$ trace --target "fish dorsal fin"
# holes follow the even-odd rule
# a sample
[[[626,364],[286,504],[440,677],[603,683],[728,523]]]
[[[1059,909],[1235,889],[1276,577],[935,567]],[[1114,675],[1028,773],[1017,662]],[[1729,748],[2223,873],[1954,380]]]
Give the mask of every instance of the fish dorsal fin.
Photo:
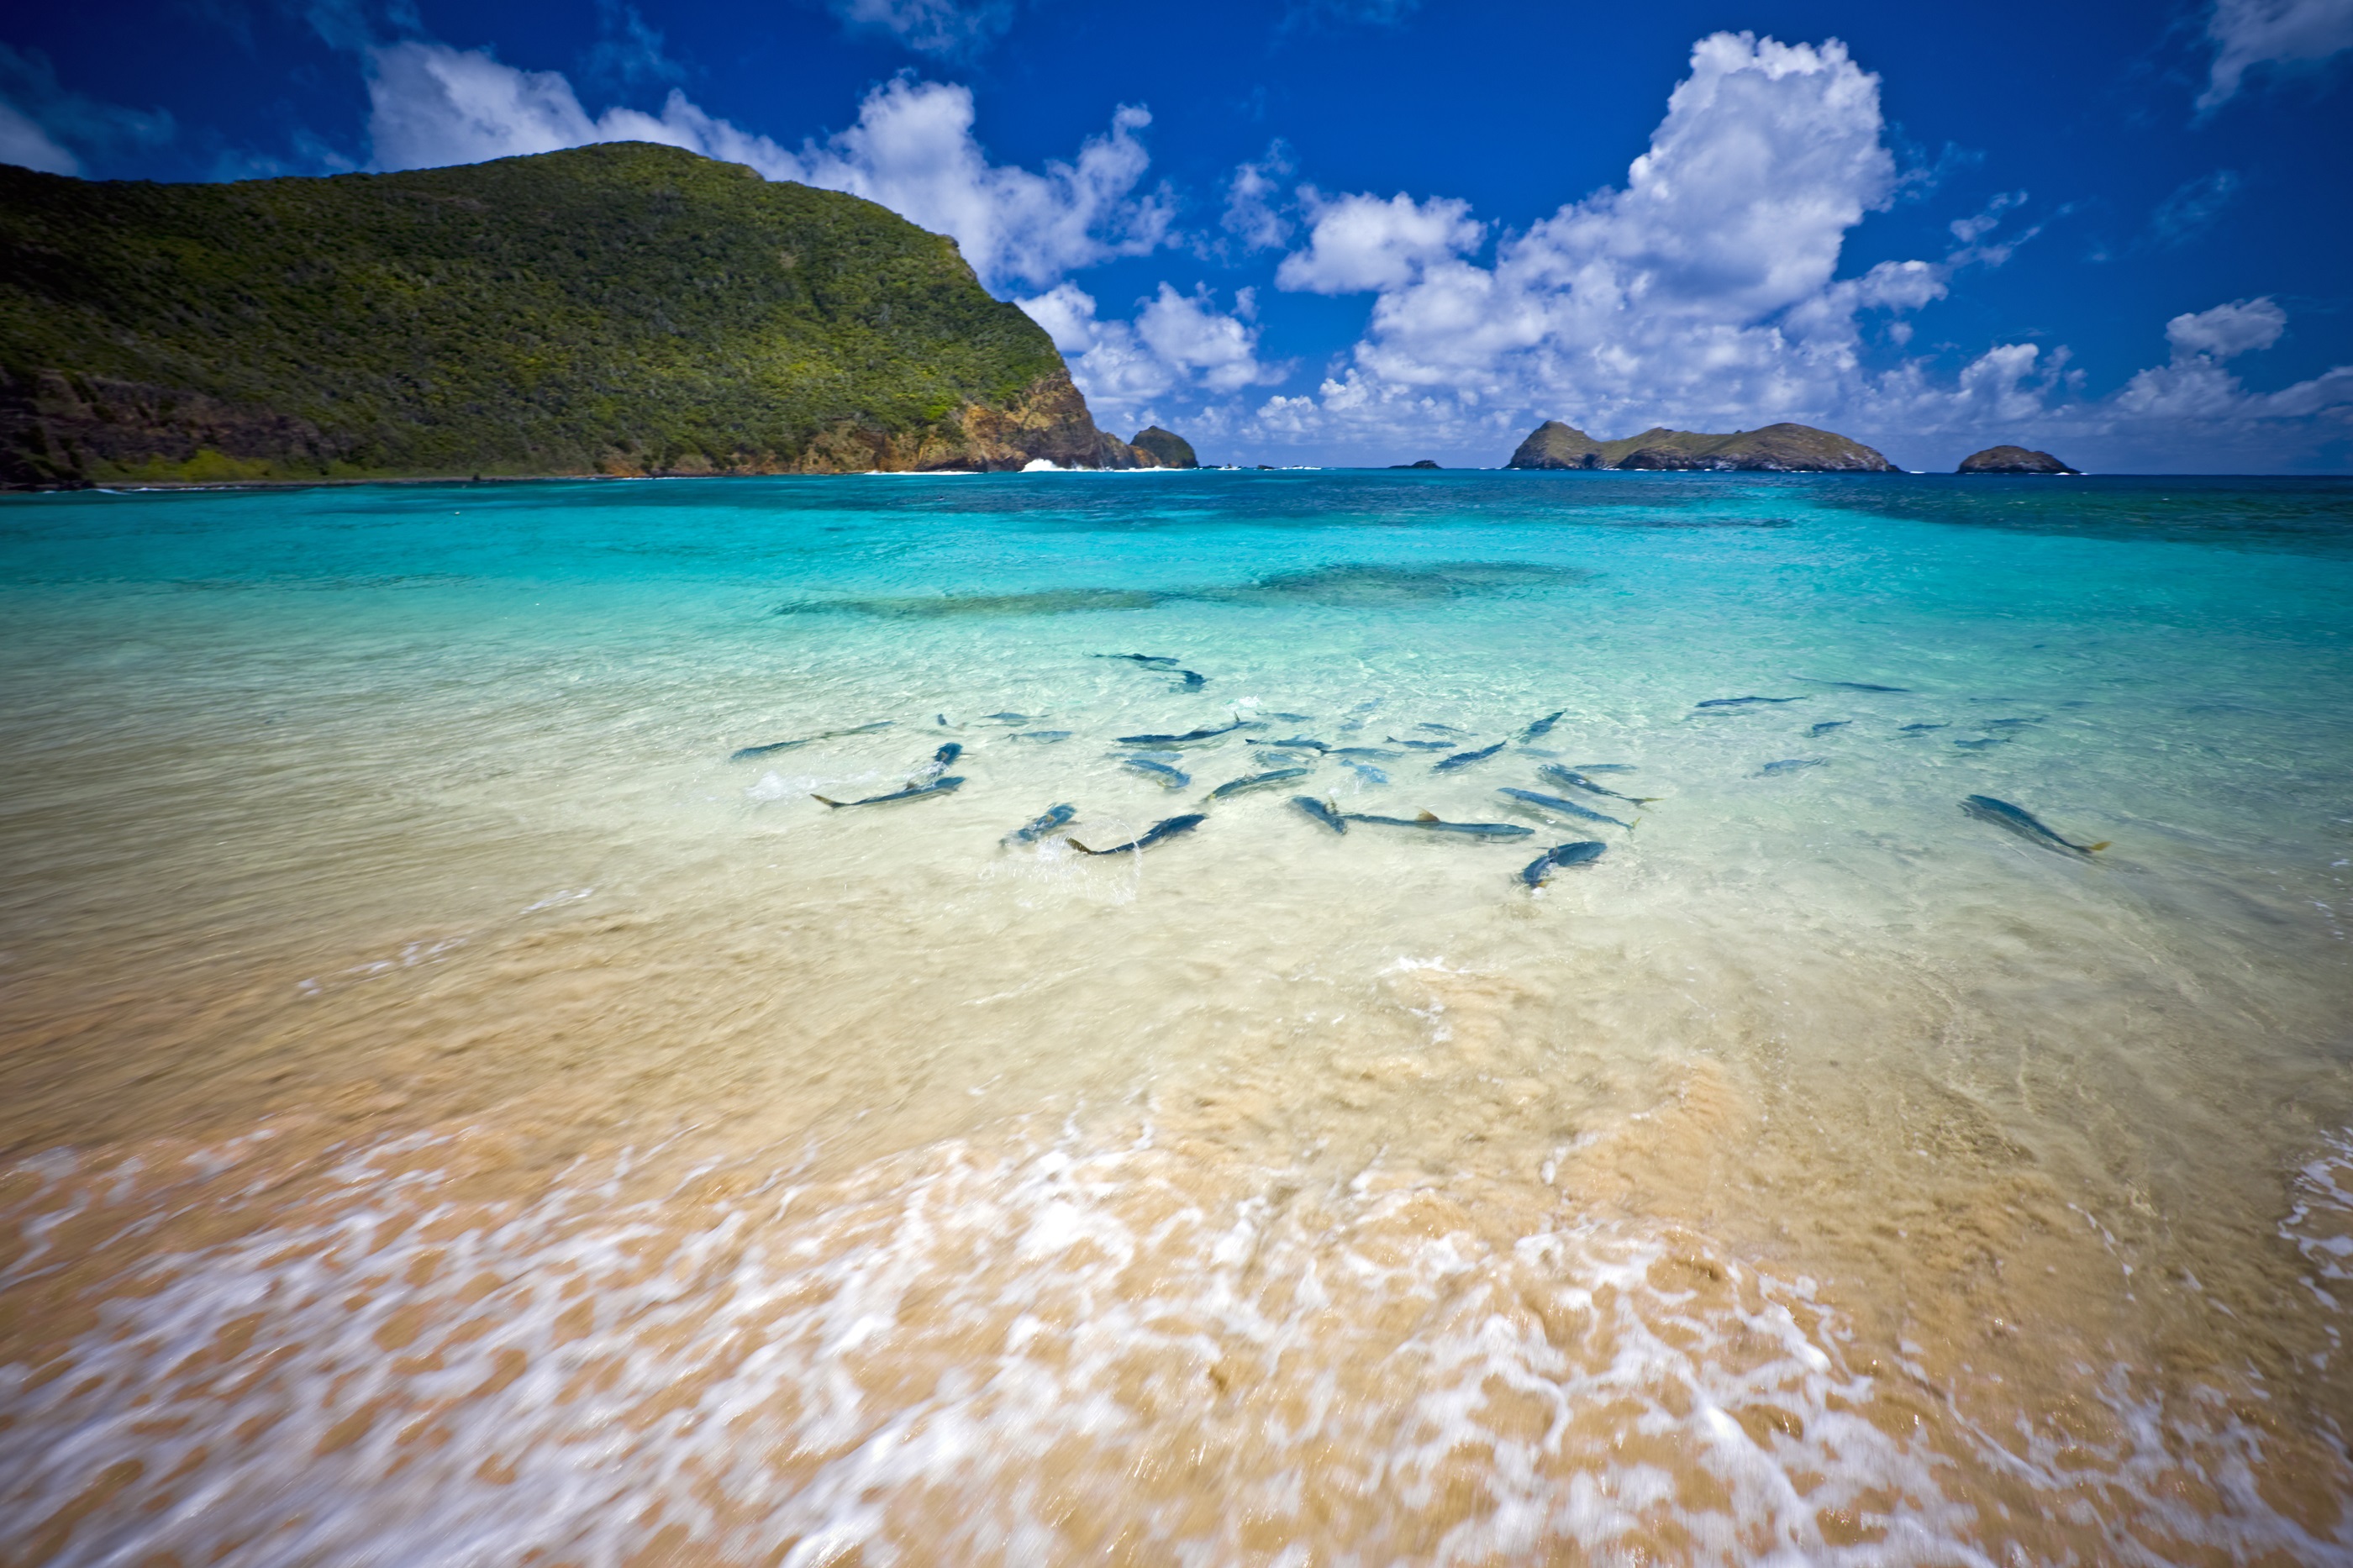
[[[1423,822],[1436,822],[1440,820],[1434,812],[1424,809],[1417,814],[1416,820]]]

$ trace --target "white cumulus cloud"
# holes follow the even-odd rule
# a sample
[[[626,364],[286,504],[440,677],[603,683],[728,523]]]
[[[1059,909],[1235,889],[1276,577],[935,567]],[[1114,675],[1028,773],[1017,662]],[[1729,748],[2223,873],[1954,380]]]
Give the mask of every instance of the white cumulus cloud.
[[[2175,420],[2210,420],[2263,416],[2268,410],[2265,398],[2246,395],[2238,377],[2222,367],[2227,360],[2271,347],[2285,331],[2287,313],[2268,297],[2220,304],[2203,311],[2177,315],[2166,324],[2166,337],[2172,352],[2169,364],[2139,371],[2116,395],[2116,406],[2133,416]]]
[[[1101,423],[1122,428],[1175,418],[1174,406],[1279,381],[1285,369],[1260,360],[1251,290],[1240,290],[1232,312],[1220,311],[1206,290],[1184,294],[1165,281],[1140,306],[1132,322],[1101,319],[1095,299],[1069,281],[1018,303],[1051,335]]]
[[[461,50],[432,41],[406,41],[373,47],[368,54],[372,168],[388,170],[442,166],[616,141],[655,142],[750,164],[773,177],[791,156],[776,144],[708,115],[673,89],[659,116],[619,106],[592,118],[562,73],[528,71],[502,64],[486,50]]]
[[[1118,109],[1107,133],[1088,140],[1072,161],[1050,161],[1041,172],[991,163],[973,133],[975,110],[971,91],[961,86],[895,78],[869,92],[851,128],[794,151],[710,114],[673,89],[659,115],[619,106],[592,117],[561,72],[520,70],[483,50],[462,50],[430,41],[404,41],[368,51],[372,167],[384,170],[439,166],[614,141],[649,141],[747,164],[771,179],[790,180],[866,197],[926,228],[950,235],[986,283],[1047,285],[1072,269],[1114,257],[1145,253],[1166,240],[1172,219],[1171,203],[1159,192],[1137,194],[1150,160],[1138,134],[1151,121],[1141,107]]]
[[[1346,367],[1318,392],[1327,426],[1372,433],[1500,433],[1540,411],[1611,431],[1651,423],[1736,419],[1765,408],[1779,418],[1833,407],[1859,383],[1860,312],[1912,310],[1944,293],[1946,268],[1923,261],[1883,263],[1857,279],[1835,276],[1845,233],[1894,194],[1898,171],[1882,138],[1878,85],[1838,43],[1788,45],[1743,33],[1703,38],[1661,124],[1622,185],[1574,203],[1496,245],[1492,264],[1475,259],[1486,232],[1460,200],[1356,195],[1314,199],[1309,243],[1285,258],[1277,279],[1284,289],[1376,293],[1368,331]],[[1290,399],[1267,415],[1296,429],[1309,417]]]
[[[896,79],[878,88],[864,100],[856,124],[821,143],[811,142],[771,174],[874,200],[926,228],[952,235],[984,281],[1047,285],[1071,270],[1118,256],[1145,254],[1167,240],[1173,218],[1172,204],[1162,193],[1136,194],[1150,160],[1137,134],[1151,123],[1148,110],[1131,105],[1116,110],[1108,133],[1087,140],[1073,162],[1050,161],[1042,172],[991,163],[973,134],[974,100],[965,86]]]
[[[2274,393],[2250,392],[2225,363],[2277,342],[2287,314],[2268,297],[2179,315],[2165,327],[2171,357],[2096,398],[2064,345],[1995,342],[1952,374],[1905,354],[1910,314],[1942,298],[1965,268],[2000,266],[2037,228],[1999,237],[2025,194],[2003,195],[1949,226],[1957,247],[1939,258],[1882,262],[1855,276],[1839,276],[1847,235],[1895,195],[1902,180],[1885,143],[1877,82],[1835,41],[1808,46],[1721,33],[1700,41],[1648,148],[1620,184],[1572,202],[1522,231],[1498,233],[1446,195],[1300,195],[1311,226],[1276,274],[1285,289],[1372,295],[1366,331],[1311,392],[1265,397],[1236,432],[1248,442],[1352,457],[1425,451],[1495,461],[1538,419],[1558,416],[1607,437],[1660,424],[1721,431],[1788,419],[1837,427],[1909,457],[1942,463],[1997,440],[2048,444],[2105,467],[2168,468],[2184,459],[2267,467],[2353,433],[2353,367],[2342,367]],[[2224,200],[2228,181],[2192,194]]]
[[[2200,111],[2217,108],[2239,93],[2250,71],[2260,66],[2311,66],[2353,47],[2353,0],[2217,0],[2206,27],[2216,50],[2208,85],[2196,101]]]
[[[1332,294],[1398,290],[1422,278],[1430,265],[1478,248],[1485,227],[1469,218],[1469,203],[1439,197],[1421,204],[1401,193],[1385,201],[1368,195],[1345,195],[1327,200],[1311,189],[1301,193],[1314,218],[1306,248],[1285,257],[1276,274],[1279,288]]]
[[[2286,312],[2268,297],[2218,305],[2204,311],[2178,315],[2167,323],[2166,335],[2178,358],[2203,354],[2218,361],[2273,346],[2284,332],[2287,320]]]
[[[1239,164],[1228,184],[1221,226],[1248,251],[1279,248],[1290,239],[1293,225],[1279,205],[1282,179],[1293,172],[1288,148],[1279,139],[1271,144],[1262,159]]]

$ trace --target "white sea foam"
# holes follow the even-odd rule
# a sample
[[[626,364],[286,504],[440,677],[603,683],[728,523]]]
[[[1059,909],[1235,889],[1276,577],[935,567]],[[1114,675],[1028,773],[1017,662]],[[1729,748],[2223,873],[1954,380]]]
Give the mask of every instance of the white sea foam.
[[[22,1542],[95,1483],[121,1489],[62,1543],[58,1563],[135,1562],[156,1551],[249,1563],[510,1563],[538,1554],[598,1564],[689,1542],[727,1562],[1078,1561],[1116,1541],[1145,1560],[1273,1561],[1298,1548],[1334,1563],[1482,1563],[1556,1552],[1706,1563],[1988,1563],[2000,1525],[1969,1499],[1994,1470],[2126,1560],[2161,1561],[2154,1538],[2245,1560],[2281,1549],[2315,1563],[2353,1557],[2277,1514],[2261,1493],[2263,1443],[2221,1404],[2165,1410],[2114,1376],[2107,1445],[1976,1433],[1911,1370],[1874,1374],[1852,1362],[1852,1332],[1807,1280],[1781,1280],[1678,1232],[1571,1223],[1498,1237],[1430,1181],[1376,1165],[1340,1184],[1270,1172],[1243,1190],[1203,1179],[1197,1151],[1097,1146],[1072,1129],[1048,1145],[994,1155],[953,1143],[816,1184],[759,1162],[706,1168],[649,1189],[626,1159],[511,1205],[470,1202],[434,1163],[447,1146],[415,1138],[347,1159],[298,1212],[267,1214],[278,1184],[237,1171],[258,1148],[220,1151],[224,1172],[80,1170],[54,1155],[16,1169],[38,1189],[11,1215],[28,1241],[0,1289],[121,1249],[126,1268],[61,1363],[0,1367],[0,1533]],[[157,1209],[198,1202],[265,1223],[216,1247],[130,1258]],[[2179,1499],[2185,1464],[2229,1500],[2219,1519]],[[97,1247],[64,1257],[48,1237],[69,1220]]]
[[[2353,1288],[2353,1130],[2341,1130],[2330,1135],[2298,1173],[2293,1188],[2293,1205],[2279,1227],[2282,1237],[2296,1248],[2310,1269],[2307,1287],[2333,1310],[2343,1310],[2348,1286]]]

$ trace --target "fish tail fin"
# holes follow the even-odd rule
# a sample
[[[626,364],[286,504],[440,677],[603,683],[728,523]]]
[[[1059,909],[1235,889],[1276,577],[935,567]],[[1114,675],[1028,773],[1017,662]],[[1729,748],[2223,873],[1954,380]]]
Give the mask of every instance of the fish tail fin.
[[[831,808],[839,808],[845,804],[821,795],[813,794],[811,798],[817,800]]]
[[[1092,856],[1102,853],[1087,847],[1074,838],[1066,837],[1066,841],[1082,853]]]
[[[1639,816],[1631,823],[1627,825],[1627,829],[1630,834],[1638,828],[1642,817]]]
[[[1634,804],[1641,805],[1653,804],[1657,801],[1666,797],[1632,797]]]
[[[2099,841],[2087,847],[2087,853],[2102,851],[2110,847],[2111,841]]]

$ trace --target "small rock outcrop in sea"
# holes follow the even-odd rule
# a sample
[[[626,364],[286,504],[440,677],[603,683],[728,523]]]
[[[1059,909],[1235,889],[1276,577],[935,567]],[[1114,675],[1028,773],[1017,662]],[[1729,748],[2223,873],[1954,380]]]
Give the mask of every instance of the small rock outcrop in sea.
[[[1897,472],[1894,465],[1874,449],[1835,433],[1792,423],[1775,424],[1757,430],[1719,435],[1653,428],[1633,437],[1601,442],[1567,424],[1547,420],[1521,443],[1505,467],[1519,469],[1588,469],[1801,472]]]
[[[1198,468],[1199,464],[1194,449],[1185,438],[1160,426],[1151,426],[1139,432],[1127,443],[1145,461],[1138,465],[1176,469]]]
[[[1956,471],[1961,474],[2031,475],[2073,475],[2081,472],[2048,453],[2028,449],[2012,445],[2000,445],[1978,452],[1963,459]]]
[[[1432,459],[1424,458],[1410,463],[1388,465],[1392,469],[1413,470],[1437,470],[1442,467]]]

